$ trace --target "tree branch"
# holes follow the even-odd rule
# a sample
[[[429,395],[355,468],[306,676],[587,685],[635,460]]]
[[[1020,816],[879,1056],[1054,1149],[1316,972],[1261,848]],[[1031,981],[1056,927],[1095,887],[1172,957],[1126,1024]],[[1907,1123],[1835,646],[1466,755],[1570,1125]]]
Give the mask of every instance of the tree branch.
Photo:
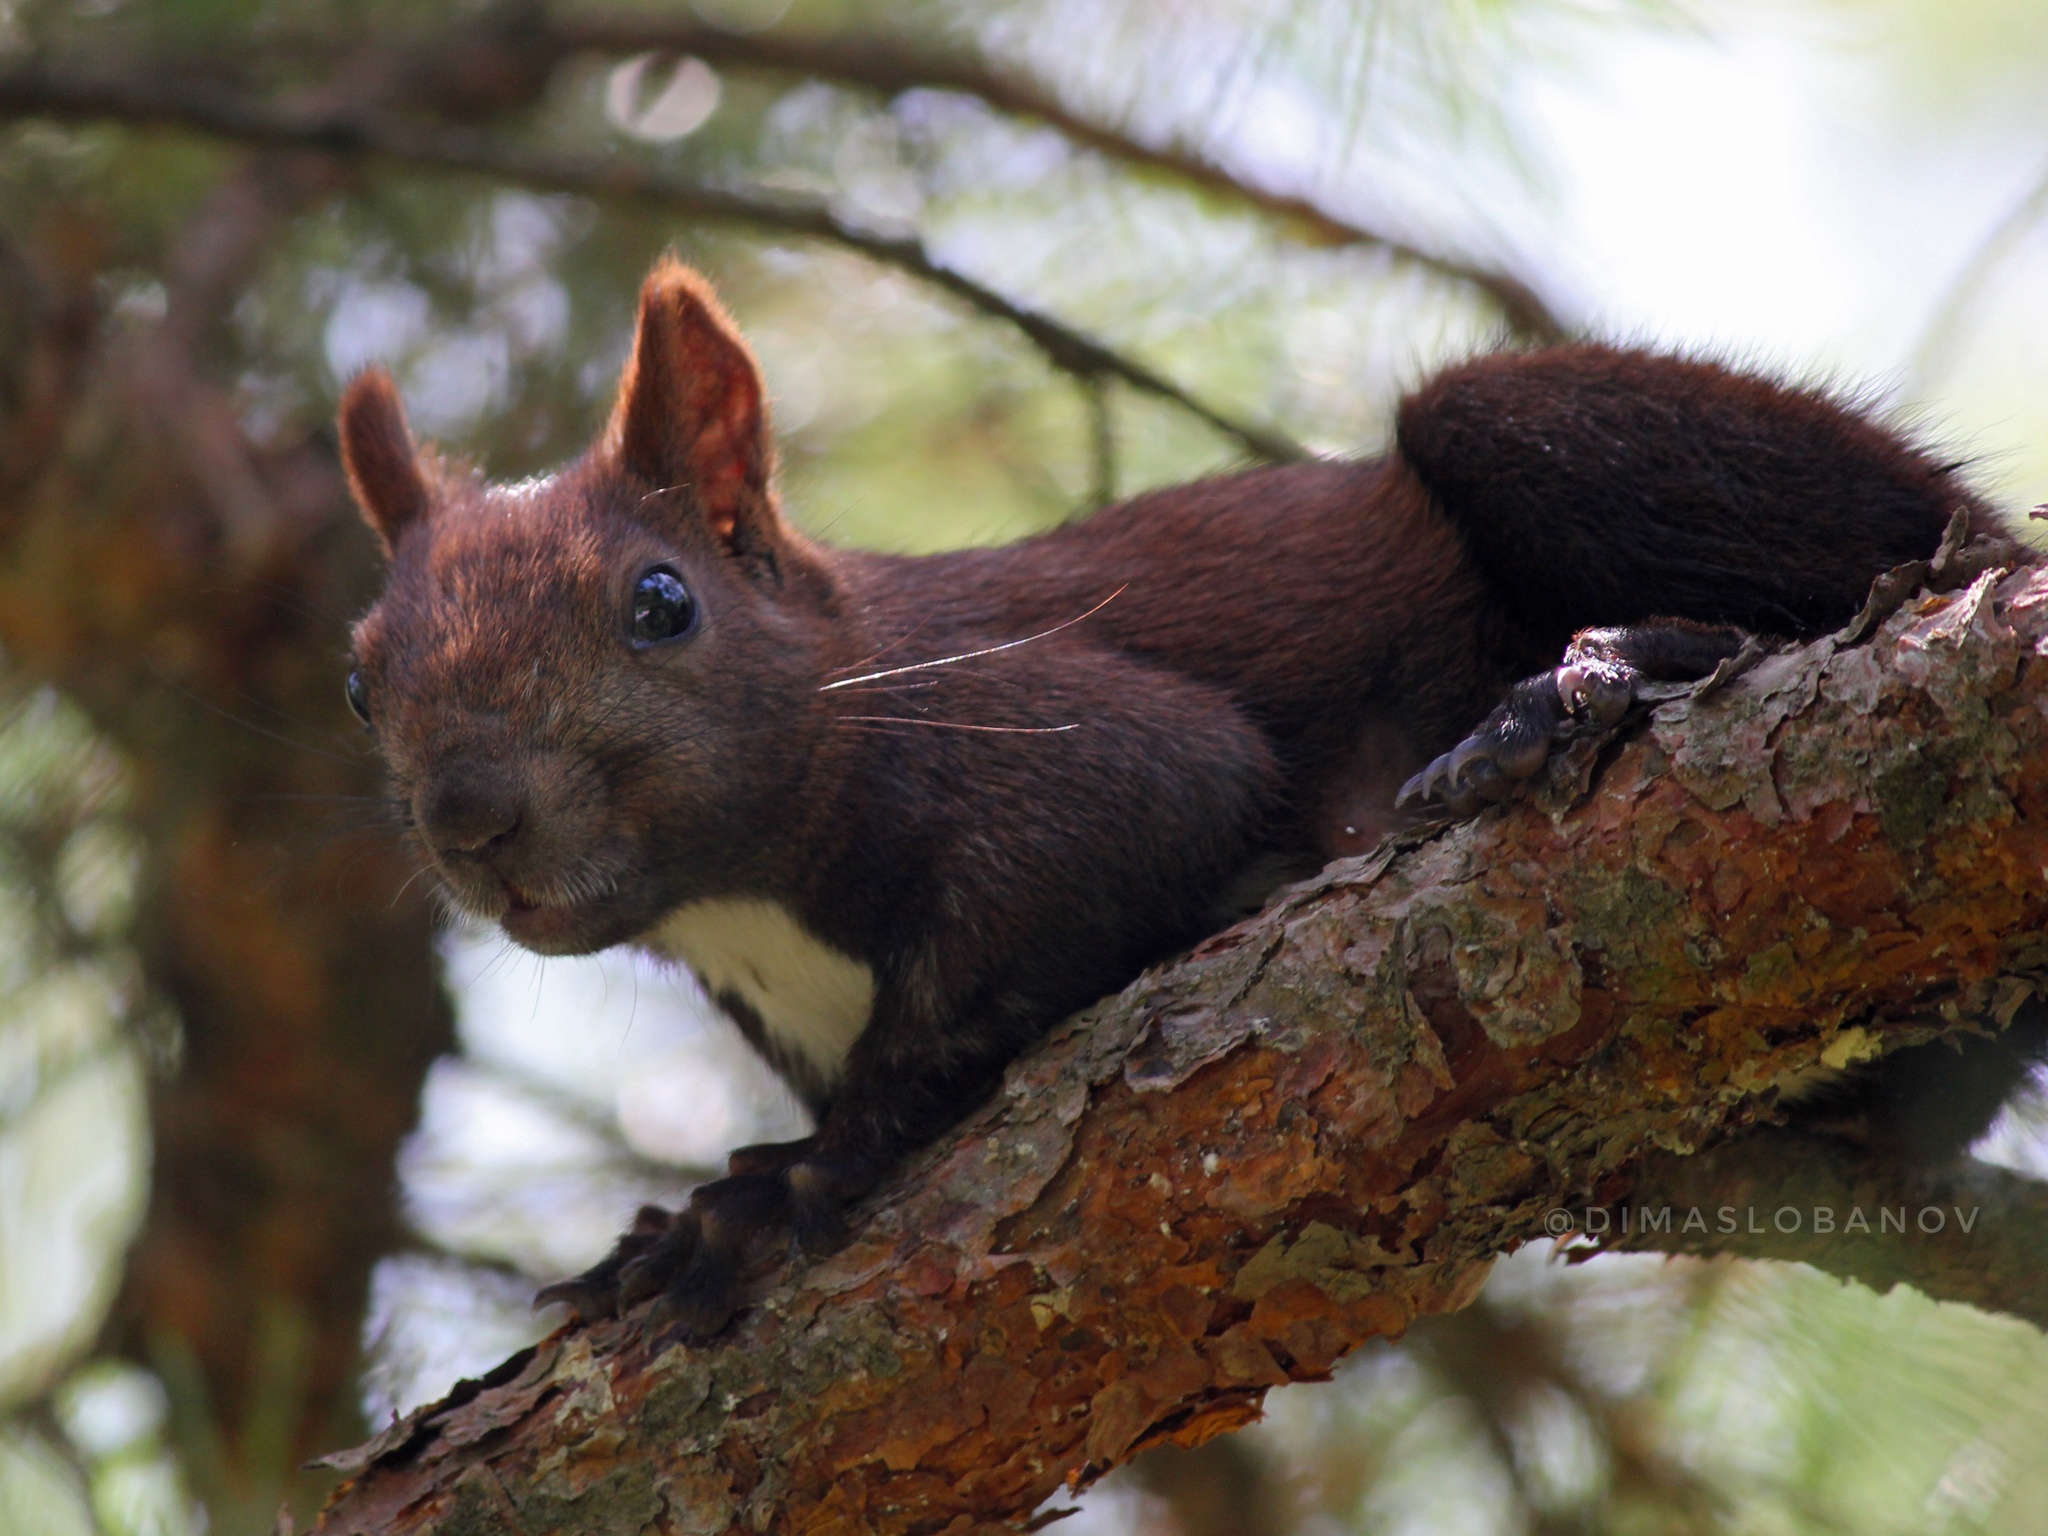
[[[1964,338],[1965,321],[1989,279],[2048,213],[2048,170],[2044,170],[2018,201],[2009,208],[1973,248],[1937,298],[1909,357],[1907,379],[1911,397],[1924,398],[1945,374]]]
[[[1123,126],[1076,106],[1025,73],[966,56],[867,36],[780,32],[738,34],[686,16],[583,9],[550,16],[534,0],[512,0],[465,24],[440,30],[408,45],[406,60],[393,62],[415,104],[442,117],[488,115],[528,104],[560,62],[583,53],[691,55],[730,72],[756,71],[807,77],[889,96],[926,88],[974,97],[998,112],[1040,121],[1080,146],[1232,201],[1281,221],[1307,240],[1327,246],[1363,246],[1477,289],[1497,305],[1514,333],[1535,343],[1562,340],[1569,328],[1528,282],[1511,273],[1434,251],[1336,214],[1307,196],[1285,193],[1246,179],[1193,147],[1144,143]],[[327,32],[296,36],[286,29],[269,32],[261,56],[296,64],[331,65],[350,56],[353,46]]]
[[[423,167],[484,175],[540,188],[783,232],[841,245],[919,278],[1018,330],[1057,368],[1083,379],[1114,378],[1187,411],[1263,460],[1282,462],[1308,458],[1307,450],[1276,429],[1237,418],[1200,400],[1160,374],[1078,330],[1008,298],[938,259],[915,237],[890,235],[851,224],[819,200],[708,185],[617,156],[562,152],[511,142],[498,133],[428,123],[390,113],[295,107],[175,80],[77,73],[23,65],[0,73],[0,116],[170,124],[241,143],[346,156],[370,156]]]
[[[2014,1315],[2048,1328],[2048,1185],[1975,1161],[1934,1169],[1901,1166],[1834,1139],[1787,1130],[1766,1130],[1694,1158],[1659,1157],[1648,1162],[1620,1209],[1606,1208],[1601,1246],[1621,1250],[1733,1255],[1799,1261],[1882,1292],[1904,1282],[1932,1297]]]
[[[981,1531],[1160,1442],[1193,1445],[1253,1418],[1268,1386],[1322,1377],[1359,1342],[1469,1301],[1494,1254],[1546,1233],[1549,1212],[1621,1190],[1654,1155],[1710,1150],[1769,1117],[1781,1084],[1995,1014],[2013,990],[2048,978],[2048,599],[2048,571],[2030,570],[1911,600],[1892,617],[1763,661],[1715,689],[1662,704],[1584,798],[1565,777],[1540,798],[1340,864],[1058,1031],[966,1125],[900,1175],[835,1258],[762,1274],[754,1303],[718,1347],[664,1349],[641,1338],[638,1319],[561,1333],[342,1461],[354,1475],[322,1519],[327,1533],[774,1530]],[[1980,1275],[1975,1300],[2029,1314],[2041,1273],[1999,1264]],[[1964,1273],[1970,1254],[1942,1266],[1901,1258],[1902,1274]]]
[[[1531,1504],[1524,1462],[1505,1430],[1533,1394],[1547,1388],[1567,1396],[1596,1426],[1612,1460],[1610,1492],[1656,1504],[1676,1532],[1722,1530],[1730,1523],[1726,1497],[1713,1484],[1644,1434],[1634,1421],[1641,1402],[1617,1396],[1589,1377],[1553,1320],[1539,1316],[1504,1317],[1495,1309],[1482,1305],[1419,1321],[1410,1343],[1461,1395],[1477,1405],[1501,1463],[1515,1474],[1525,1506]],[[1533,1523],[1533,1536],[1586,1529],[1582,1511],[1550,1511]]]
[[[692,55],[720,68],[796,74],[893,95],[916,89],[934,89],[976,97],[1000,112],[1039,120],[1086,148],[1256,208],[1325,245],[1376,247],[1402,263],[1421,267],[1477,289],[1493,301],[1516,333],[1533,341],[1556,341],[1568,334],[1563,321],[1526,282],[1511,274],[1445,256],[1342,217],[1308,198],[1280,192],[1246,180],[1191,147],[1145,144],[1128,131],[1085,112],[1020,72],[870,38],[809,36],[777,32],[737,34],[683,16],[574,11],[551,20],[516,46],[541,57],[555,50],[628,54],[648,52]]]

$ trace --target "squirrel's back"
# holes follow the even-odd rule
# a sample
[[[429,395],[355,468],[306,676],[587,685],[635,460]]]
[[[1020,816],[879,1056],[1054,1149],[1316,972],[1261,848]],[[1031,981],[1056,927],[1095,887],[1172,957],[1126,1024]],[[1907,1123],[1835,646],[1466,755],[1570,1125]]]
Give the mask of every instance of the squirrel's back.
[[[1439,374],[1402,405],[1395,450],[1381,459],[1256,470],[1156,492],[1012,546],[914,558],[824,549],[788,527],[774,497],[761,375],[701,278],[664,263],[643,290],[638,332],[611,424],[586,456],[553,478],[513,489],[446,474],[417,456],[388,378],[359,378],[345,400],[341,442],[358,499],[394,557],[388,591],[358,626],[349,698],[373,730],[427,857],[458,903],[543,953],[580,953],[631,940],[682,956],[819,1114],[814,1137],[742,1152],[679,1213],[648,1215],[605,1262],[549,1293],[593,1317],[660,1292],[664,1317],[703,1335],[732,1315],[746,1258],[781,1233],[829,1248],[858,1198],[969,1108],[1049,1025],[1207,930],[1221,904],[1253,882],[1363,848],[1428,805],[1469,812],[1543,770],[1554,749],[1616,725],[1646,679],[1701,677],[1745,642],[1740,626],[1800,636],[1849,618],[1887,566],[1933,555],[1950,527],[2015,552],[1948,464],[1840,402],[1710,364],[1591,346],[1481,358]]]

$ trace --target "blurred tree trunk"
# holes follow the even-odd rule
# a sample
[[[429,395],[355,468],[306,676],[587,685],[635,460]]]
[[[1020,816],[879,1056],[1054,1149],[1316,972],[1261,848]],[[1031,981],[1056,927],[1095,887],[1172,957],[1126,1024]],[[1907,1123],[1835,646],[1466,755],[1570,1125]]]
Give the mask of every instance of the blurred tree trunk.
[[[136,939],[150,989],[173,1006],[182,1025],[182,1063],[157,1081],[153,1107],[155,1162],[149,1210],[111,1326],[115,1345],[162,1370],[184,1412],[189,1451],[209,1498],[276,1503],[279,1479],[311,1448],[351,1422],[358,1337],[370,1266],[401,1239],[393,1156],[414,1120],[425,1067],[451,1043],[450,1013],[437,978],[429,903],[405,885],[415,869],[393,826],[380,824],[379,772],[341,702],[347,621],[377,579],[371,542],[358,528],[329,443],[313,436],[258,447],[247,440],[226,388],[205,371],[209,339],[282,218],[325,194],[329,173],[314,163],[271,158],[232,166],[167,253],[161,315],[108,303],[116,241],[93,208],[69,207],[4,252],[13,307],[0,361],[0,651],[18,676],[61,688],[126,757],[145,858]]]

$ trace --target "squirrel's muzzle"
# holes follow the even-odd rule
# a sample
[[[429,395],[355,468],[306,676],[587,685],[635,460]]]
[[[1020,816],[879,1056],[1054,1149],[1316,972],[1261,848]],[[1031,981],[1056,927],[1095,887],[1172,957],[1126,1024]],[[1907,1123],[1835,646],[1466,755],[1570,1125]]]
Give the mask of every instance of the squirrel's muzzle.
[[[419,797],[416,810],[421,835],[437,855],[452,861],[492,861],[511,853],[527,817],[526,795],[514,775],[495,764],[474,760],[460,760],[445,766]]]

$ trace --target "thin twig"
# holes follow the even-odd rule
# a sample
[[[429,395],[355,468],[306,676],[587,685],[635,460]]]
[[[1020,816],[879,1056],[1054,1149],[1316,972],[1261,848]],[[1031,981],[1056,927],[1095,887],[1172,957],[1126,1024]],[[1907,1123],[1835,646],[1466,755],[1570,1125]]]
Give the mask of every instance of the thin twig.
[[[887,41],[780,33],[736,34],[681,16],[598,12],[559,16],[523,47],[536,55],[550,48],[618,54],[651,52],[687,54],[726,69],[757,69],[801,75],[892,94],[917,89],[936,89],[974,96],[1003,112],[1043,121],[1075,142],[1115,159],[1159,172],[1280,218],[1313,240],[1329,246],[1368,246],[1478,289],[1495,303],[1512,329],[1529,340],[1555,341],[1568,334],[1564,322],[1528,284],[1513,275],[1440,254],[1337,215],[1307,197],[1278,191],[1247,180],[1186,145],[1151,145],[1076,106],[1021,73]]]
[[[416,67],[395,71],[416,89],[427,83],[431,97],[411,104],[435,112],[452,86],[465,101],[486,80],[487,110],[504,110],[528,102],[561,61],[582,54],[688,54],[727,71],[759,71],[813,78],[888,96],[925,88],[975,97],[997,111],[1042,122],[1072,141],[1109,158],[1172,178],[1284,221],[1300,237],[1325,246],[1364,246],[1475,288],[1497,305],[1510,328],[1527,341],[1546,342],[1565,338],[1566,323],[1524,279],[1480,263],[1451,257],[1336,214],[1311,198],[1250,181],[1196,148],[1143,142],[1124,125],[1072,103],[1016,67],[990,63],[956,50],[940,51],[896,39],[797,32],[733,33],[684,15],[589,9],[549,18],[533,0],[510,0],[457,27],[426,35],[407,46]],[[355,45],[325,32],[304,33],[282,28],[269,34],[261,55],[300,68],[330,66],[352,55]]]
[[[1920,398],[1946,371],[1959,340],[1965,315],[1987,280],[2032,228],[2048,215],[2048,170],[2044,170],[2027,192],[1982,239],[1946,287],[1914,347],[1908,367],[1911,392]]]
[[[76,1481],[74,1510],[81,1515],[91,1536],[102,1536],[106,1529],[92,1496],[94,1478],[92,1466],[65,1429],[52,1398],[47,1394],[13,1411],[14,1417],[31,1429]]]
[[[1303,447],[1274,428],[1243,421],[1201,401],[1161,375],[1078,330],[1018,303],[935,258],[919,238],[883,233],[848,223],[819,200],[710,185],[616,156],[558,152],[512,143],[490,132],[428,125],[382,113],[300,109],[175,81],[77,73],[25,66],[0,73],[0,118],[28,117],[172,124],[243,143],[384,159],[505,179],[534,187],[769,228],[841,245],[916,276],[1019,330],[1057,368],[1082,378],[1112,377],[1185,410],[1268,462],[1292,462],[1311,457]]]
[[[1117,443],[1114,420],[1106,381],[1099,378],[1079,380],[1088,421],[1089,435],[1090,483],[1088,495],[1088,511],[1098,510],[1112,503],[1117,495]]]

